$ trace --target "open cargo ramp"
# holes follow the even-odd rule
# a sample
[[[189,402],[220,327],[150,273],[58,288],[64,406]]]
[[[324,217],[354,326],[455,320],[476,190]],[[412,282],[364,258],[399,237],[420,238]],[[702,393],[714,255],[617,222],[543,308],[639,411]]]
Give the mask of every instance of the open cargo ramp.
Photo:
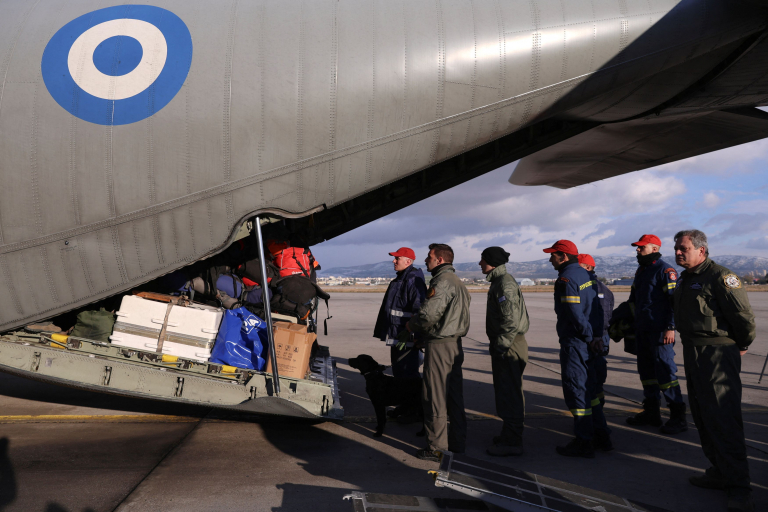
[[[442,498],[428,498],[355,492],[345,498],[353,501],[355,512],[427,511],[432,512],[467,510],[505,510],[517,512],[587,512],[667,512],[671,511],[614,495],[542,476],[464,456],[457,456],[450,452],[443,452],[439,470],[428,472],[434,478],[436,487],[452,489],[475,499],[452,503]]]
[[[340,405],[335,363],[326,347],[319,346],[310,362],[310,375],[308,379],[280,378],[280,392],[276,394],[272,373],[238,369],[235,373],[225,373],[221,365],[179,359],[169,362],[160,354],[121,347],[108,343],[72,337],[65,342],[57,342],[48,335],[17,332],[0,336],[0,371],[38,381],[80,389],[123,396],[230,410],[253,414],[300,418],[310,421],[330,421],[343,419],[343,410]]]

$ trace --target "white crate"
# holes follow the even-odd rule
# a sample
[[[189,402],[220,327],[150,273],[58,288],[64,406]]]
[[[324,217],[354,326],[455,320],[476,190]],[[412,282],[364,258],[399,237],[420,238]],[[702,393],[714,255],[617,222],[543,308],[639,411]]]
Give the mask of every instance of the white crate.
[[[208,361],[223,315],[223,310],[197,304],[188,307],[172,306],[168,318],[162,349],[162,353],[203,362]],[[110,339],[113,344],[145,351],[157,351],[158,340],[166,315],[168,304],[145,299],[134,296],[125,296],[117,313],[118,318]]]

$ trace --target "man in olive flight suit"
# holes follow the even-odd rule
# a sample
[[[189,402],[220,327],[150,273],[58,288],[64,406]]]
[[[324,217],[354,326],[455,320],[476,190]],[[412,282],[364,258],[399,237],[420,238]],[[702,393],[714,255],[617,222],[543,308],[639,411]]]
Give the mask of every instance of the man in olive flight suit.
[[[699,230],[687,230],[675,234],[675,254],[677,264],[685,268],[680,277],[674,293],[675,326],[682,339],[685,369],[690,407],[704,453],[712,465],[704,474],[690,477],[689,482],[699,487],[726,490],[728,494],[727,511],[732,512],[751,512],[756,509],[751,496],[750,480],[741,409],[742,389],[740,378],[741,359],[756,336],[756,324],[747,293],[737,275],[709,259],[706,235]]]
[[[452,265],[454,254],[450,246],[443,244],[431,244],[425,263],[432,276],[425,300],[417,313],[413,315],[407,324],[401,341],[409,339],[409,333],[421,333],[425,349],[422,392],[422,403],[424,410],[424,423],[428,448],[420,450],[415,455],[422,460],[439,461],[436,451],[450,450],[455,453],[464,453],[466,441],[466,417],[464,407],[462,366],[464,358],[461,339],[468,332],[470,323],[469,309],[471,296],[456,274]]]
[[[523,374],[528,358],[528,346],[524,335],[529,330],[529,319],[524,299],[519,286],[513,276],[507,272],[505,265],[509,260],[509,254],[500,247],[490,247],[483,250],[479,264],[487,279],[491,284],[488,294],[486,314],[486,333],[490,341],[490,349],[497,415],[504,421],[501,434],[493,438],[493,443],[487,450],[488,454],[494,456],[521,455],[525,408],[523,389]]]

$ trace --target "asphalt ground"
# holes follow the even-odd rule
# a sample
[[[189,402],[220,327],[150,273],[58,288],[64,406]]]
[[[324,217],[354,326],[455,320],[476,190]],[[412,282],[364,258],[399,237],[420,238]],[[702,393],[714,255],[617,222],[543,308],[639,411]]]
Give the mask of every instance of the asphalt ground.
[[[373,410],[364,391],[364,378],[346,364],[348,358],[365,353],[388,365],[389,349],[370,337],[382,295],[378,293],[334,294],[328,336],[319,338],[337,359],[345,422],[308,425],[287,421],[240,421],[208,410],[120,398],[57,387],[0,374],[0,510],[49,512],[174,510],[341,511],[352,509],[341,497],[352,490],[435,497],[462,497],[453,491],[436,488],[426,471],[437,466],[412,457],[425,441],[415,436],[420,426],[389,422],[383,438],[373,439]],[[525,452],[521,457],[500,459],[486,456],[485,449],[502,424],[495,414],[489,356],[484,331],[485,294],[472,294],[472,327],[465,341],[464,386],[469,423],[467,455],[681,512],[725,510],[726,497],[723,492],[698,489],[687,483],[687,478],[709,466],[700,448],[695,427],[678,436],[663,436],[653,428],[637,429],[626,426],[624,418],[638,411],[642,395],[634,357],[624,353],[620,345],[613,344],[607,384],[607,414],[616,450],[598,454],[594,460],[564,458],[556,454],[553,446],[566,443],[572,434],[572,420],[565,407],[559,377],[558,347],[550,293],[525,294],[531,319],[530,362],[525,374],[526,410]],[[758,320],[758,338],[743,360],[743,406],[750,467],[758,510],[768,510],[768,377],[758,386],[758,377],[768,350],[768,293],[754,293],[749,295]],[[685,394],[681,349],[678,350],[679,378]]]

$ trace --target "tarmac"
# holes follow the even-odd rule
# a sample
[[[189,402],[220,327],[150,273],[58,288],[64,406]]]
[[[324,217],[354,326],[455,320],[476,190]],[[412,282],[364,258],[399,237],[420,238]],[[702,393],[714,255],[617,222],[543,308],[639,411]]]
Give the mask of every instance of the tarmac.
[[[455,491],[436,488],[427,471],[437,466],[412,456],[425,442],[415,434],[421,426],[388,422],[383,438],[373,438],[373,410],[365,394],[363,377],[346,364],[348,358],[367,352],[382,364],[389,364],[389,348],[370,337],[383,293],[333,294],[328,337],[319,336],[337,360],[345,422],[310,425],[288,421],[246,420],[211,411],[84,392],[0,374],[0,510],[32,512],[129,511],[161,510],[352,511],[342,497],[354,489],[377,493],[459,498]],[[554,445],[566,443],[572,435],[572,421],[562,398],[552,296],[547,293],[525,293],[532,327],[527,335],[531,359],[525,373],[526,412],[525,453],[517,458],[496,458],[485,455],[485,449],[502,424],[495,415],[491,371],[484,328],[485,294],[473,293],[472,298],[472,326],[465,340],[464,391],[469,421],[467,455],[680,512],[725,511],[725,493],[695,488],[687,482],[688,477],[708,467],[694,426],[679,436],[666,436],[651,428],[630,428],[624,419],[639,410],[642,393],[633,356],[624,353],[621,344],[611,345],[606,410],[616,449],[609,453],[599,452],[594,460],[565,458],[555,454]],[[768,293],[750,293],[758,324],[758,338],[743,359],[743,410],[753,488],[758,511],[768,510],[768,376],[758,386],[758,377],[768,351]],[[678,348],[679,377],[684,394],[686,390],[682,366],[682,351]],[[617,293],[617,304],[628,294]]]

